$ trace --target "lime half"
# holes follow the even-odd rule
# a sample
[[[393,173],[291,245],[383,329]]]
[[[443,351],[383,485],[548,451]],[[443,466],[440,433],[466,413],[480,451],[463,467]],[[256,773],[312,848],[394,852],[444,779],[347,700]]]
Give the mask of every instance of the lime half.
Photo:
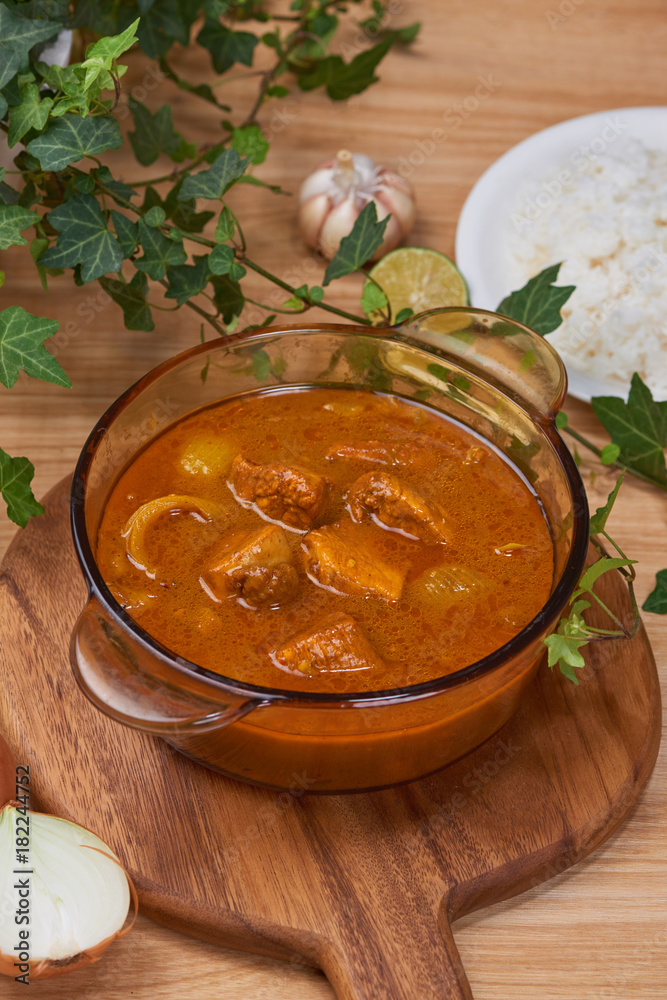
[[[381,285],[389,300],[394,318],[405,308],[409,308],[416,314],[430,309],[448,307],[463,307],[469,304],[468,288],[462,275],[451,259],[436,250],[416,247],[397,248],[385,256],[371,269],[370,274]]]

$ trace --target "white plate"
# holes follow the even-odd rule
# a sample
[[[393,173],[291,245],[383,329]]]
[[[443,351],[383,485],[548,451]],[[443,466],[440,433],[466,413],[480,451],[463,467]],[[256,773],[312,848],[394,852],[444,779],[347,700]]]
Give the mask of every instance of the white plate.
[[[588,146],[591,153],[602,152],[618,134],[637,138],[651,148],[667,151],[667,106],[626,108],[594,113],[562,122],[537,133],[519,143],[498,159],[480,178],[470,192],[460,215],[456,235],[456,262],[469,286],[471,303],[479,308],[496,309],[501,300],[512,291],[508,256],[504,251],[512,228],[511,216],[519,194],[526,181],[536,180],[560,166],[577,165],[573,157],[581,153],[581,146]],[[587,402],[594,395],[623,395],[624,387],[621,382],[597,378],[579,371],[570,363],[568,367],[569,393]]]

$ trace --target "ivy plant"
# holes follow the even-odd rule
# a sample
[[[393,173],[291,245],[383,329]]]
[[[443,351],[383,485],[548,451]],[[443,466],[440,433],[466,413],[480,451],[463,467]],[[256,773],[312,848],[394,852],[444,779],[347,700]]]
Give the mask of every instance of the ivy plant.
[[[397,25],[389,0],[292,0],[280,13],[263,0],[119,0],[111,5],[82,0],[72,5],[64,0],[0,0],[0,126],[15,157],[12,170],[0,172],[0,250],[28,244],[42,284],[68,271],[77,285],[98,282],[120,309],[128,330],[153,331],[155,308],[189,309],[217,335],[234,332],[247,302],[259,308],[263,326],[278,314],[299,315],[314,306],[358,323],[371,323],[364,312],[357,316],[333,305],[320,285],[295,287],[260,266],[247,244],[242,223],[228,203],[229,190],[240,184],[267,186],[254,170],[265,161],[270,143],[262,123],[266,102],[286,97],[294,87],[307,92],[321,87],[332,101],[344,101],[376,82],[378,65],[392,46],[409,44],[418,33],[419,24]],[[214,142],[198,146],[176,128],[169,102],[153,111],[133,95],[123,101],[124,55],[136,44],[155,62],[158,76],[212,106],[220,115],[220,131]],[[65,386],[69,378],[43,344],[58,330],[58,322],[13,306],[0,310],[0,382],[9,389],[20,372]],[[0,449],[0,488],[11,518],[22,526],[41,509],[31,493],[32,465],[25,457],[14,458]],[[382,228],[371,206],[326,272],[324,285],[363,265],[375,251]],[[133,121],[128,141],[139,164],[148,167],[160,160],[170,162],[150,179],[127,185],[114,176],[114,152],[124,144],[116,115],[126,105]],[[175,43],[198,46],[219,77],[213,85],[179,77],[170,54]],[[87,43],[81,60],[60,68],[41,57],[44,50],[66,26],[76,28]],[[246,296],[244,278],[252,270],[285,293],[284,305],[267,304]],[[239,117],[224,99],[226,83],[243,75],[256,87],[248,110]],[[336,41],[342,28],[354,28],[352,44]],[[261,70],[255,68],[259,51],[264,53]]]

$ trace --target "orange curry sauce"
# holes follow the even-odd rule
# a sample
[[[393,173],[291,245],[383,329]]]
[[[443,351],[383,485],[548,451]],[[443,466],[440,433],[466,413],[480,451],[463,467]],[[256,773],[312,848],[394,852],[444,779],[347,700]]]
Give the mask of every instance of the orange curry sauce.
[[[97,563],[115,598],[141,627],[171,651],[224,676],[273,688],[342,692],[380,690],[428,681],[472,663],[506,643],[536,615],[551,592],[554,554],[547,523],[536,496],[517,470],[480,438],[428,407],[366,390],[314,388],[254,392],[196,411],[159,436],[127,467],[109,498],[98,535]],[[270,495],[273,482],[291,476],[287,499]],[[294,485],[305,495],[313,487],[303,507],[289,508]],[[172,500],[147,508],[131,522],[141,506],[167,495]],[[254,497],[258,476],[266,496]],[[278,568],[262,567],[267,552]]]

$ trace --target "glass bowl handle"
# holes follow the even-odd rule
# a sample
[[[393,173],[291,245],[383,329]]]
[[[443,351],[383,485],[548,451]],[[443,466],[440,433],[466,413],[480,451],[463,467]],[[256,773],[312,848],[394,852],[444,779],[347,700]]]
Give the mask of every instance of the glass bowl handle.
[[[181,734],[204,733],[219,729],[245,716],[265,702],[260,700],[243,698],[230,692],[218,690],[214,693],[222,700],[215,700],[209,685],[202,679],[188,677],[182,679],[187,690],[159,675],[162,666],[154,655],[150,654],[127,632],[109,617],[96,597],[92,596],[75,625],[70,648],[70,659],[75,676],[82,691],[95,706],[115,720],[131,728],[166,737]],[[211,696],[206,697],[208,686]]]
[[[515,320],[484,310],[451,307],[431,310],[409,319],[394,329],[397,339],[410,341],[456,363],[498,387],[535,416],[552,421],[563,403],[567,390],[567,375],[561,359],[551,344],[542,336]]]

